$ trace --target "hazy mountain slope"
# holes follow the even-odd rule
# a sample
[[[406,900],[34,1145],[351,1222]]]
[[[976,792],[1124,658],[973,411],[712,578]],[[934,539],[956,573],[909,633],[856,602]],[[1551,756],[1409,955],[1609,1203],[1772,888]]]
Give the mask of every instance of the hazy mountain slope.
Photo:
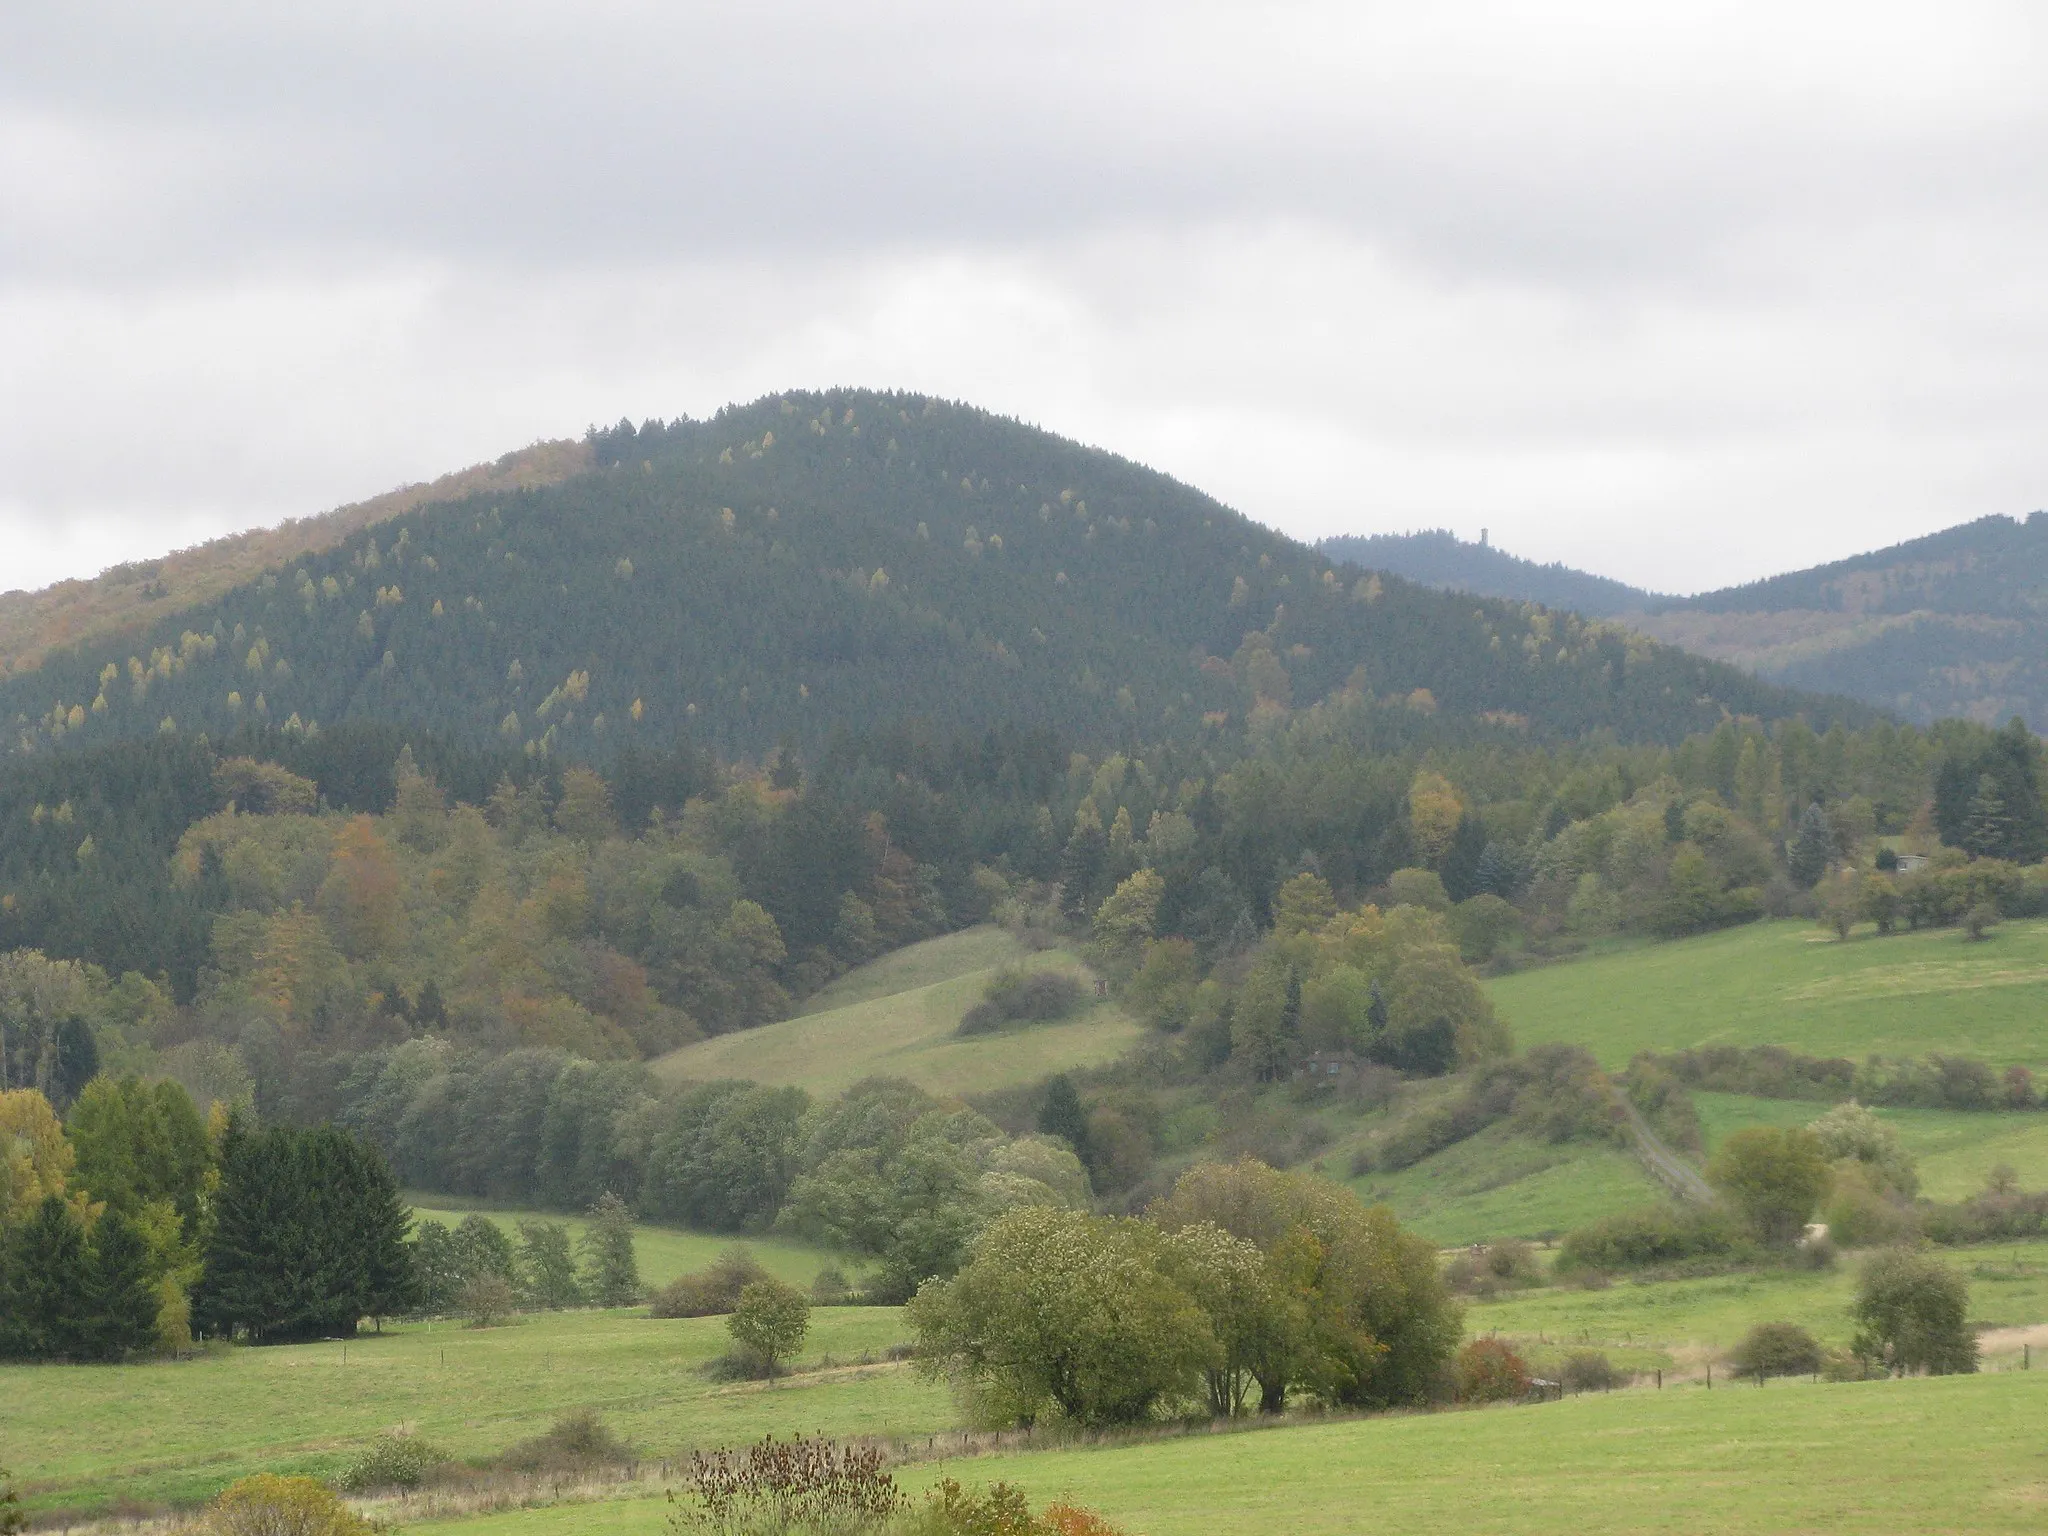
[[[844,392],[771,398],[700,421],[594,435],[592,471],[547,487],[483,492],[422,507],[117,642],[85,643],[0,686],[0,710],[16,749],[181,731],[227,732],[240,723],[382,719],[570,754],[687,735],[730,754],[916,717],[950,730],[1004,724],[1053,728],[1082,743],[1192,737],[1348,686],[1457,719],[1492,715],[1551,737],[1608,727],[1631,739],[1673,739],[1732,714],[1858,716],[1855,708],[1786,694],[1733,670],[1566,617],[1349,572],[1163,475],[1005,419],[918,397]]]
[[[1850,694],[1922,723],[1953,715],[1996,724],[2018,714],[2037,727],[2048,724],[2048,515],[2037,512],[2026,519],[1988,517],[1880,551],[1738,587],[1660,604],[1627,622],[1659,637],[1746,666],[1777,682]]]
[[[509,453],[496,460],[313,516],[216,540],[155,559],[116,565],[92,579],[65,581],[37,591],[0,591],[0,679],[35,669],[57,648],[131,633],[221,595],[300,554],[331,548],[352,534],[430,503],[482,491],[500,491],[555,483],[590,467],[589,444],[559,439]]]
[[[1445,529],[1399,534],[1349,535],[1323,539],[1316,547],[1332,559],[1398,575],[1432,587],[1538,603],[1601,618],[1638,611],[1659,600],[1656,595],[1615,580],[1580,571],[1557,562],[1542,564],[1509,554],[1492,544],[1467,542]]]
[[[1524,600],[1605,616],[1692,652],[1735,664],[1786,686],[1860,699],[1919,723],[1961,715],[1990,725],[2019,714],[2037,727],[2048,723],[2048,515],[2036,512],[2023,521],[1995,515],[1876,552],[1692,597],[1664,597],[1559,565],[1540,565],[1442,532],[1327,539],[1319,546],[1325,553],[1436,586]]]

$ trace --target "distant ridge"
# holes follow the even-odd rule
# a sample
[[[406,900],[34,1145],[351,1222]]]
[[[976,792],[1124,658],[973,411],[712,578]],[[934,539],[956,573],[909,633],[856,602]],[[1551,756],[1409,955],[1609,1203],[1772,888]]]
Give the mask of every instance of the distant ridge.
[[[1430,530],[1399,534],[1351,535],[1323,539],[1318,546],[1330,559],[1392,573],[1429,586],[1515,600],[1536,602],[1600,618],[1635,612],[1669,600],[1615,580],[1574,569],[1561,563],[1540,564],[1508,553],[1486,542],[1466,542],[1447,530]]]
[[[1661,596],[1558,564],[1542,565],[1442,532],[1327,538],[1319,547],[1331,557],[1441,588],[1542,604],[1615,620],[1691,651],[1739,665],[1774,683],[1859,699],[1921,724],[1952,716],[1998,725],[2017,714],[2038,729],[2048,726],[2048,512],[2021,519],[1995,514],[1886,548],[1692,597]]]

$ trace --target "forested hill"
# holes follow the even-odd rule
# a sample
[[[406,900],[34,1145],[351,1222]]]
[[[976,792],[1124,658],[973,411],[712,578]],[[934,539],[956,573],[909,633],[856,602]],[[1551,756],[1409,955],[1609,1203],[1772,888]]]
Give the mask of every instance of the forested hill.
[[[1559,738],[1607,727],[1627,739],[1673,741],[1731,715],[1857,720],[1859,708],[1789,694],[1728,668],[1558,613],[1445,593],[1342,566],[1147,468],[983,412],[914,396],[840,392],[769,397],[712,418],[592,433],[589,471],[550,485],[484,492],[420,508],[296,560],[122,642],[90,641],[0,685],[0,709],[17,751],[262,724],[305,727],[370,718],[571,758],[687,738],[731,756],[913,717],[945,732],[1001,725],[1054,729],[1076,744],[1193,739],[1349,689],[1385,704]]]
[[[2017,715],[2039,728],[2048,721],[2048,516],[2037,511],[2023,521],[1996,515],[1850,559],[1661,605],[1628,622],[1669,641],[1749,667],[1780,683],[1853,695],[1922,723],[1957,715],[1993,725]]]
[[[1323,539],[1316,547],[1332,559],[1395,574],[1431,587],[1537,603],[1598,618],[1638,612],[1661,599],[1641,589],[1556,562],[1542,564],[1508,553],[1489,543],[1464,541],[1446,529],[1397,534],[1347,535]]]

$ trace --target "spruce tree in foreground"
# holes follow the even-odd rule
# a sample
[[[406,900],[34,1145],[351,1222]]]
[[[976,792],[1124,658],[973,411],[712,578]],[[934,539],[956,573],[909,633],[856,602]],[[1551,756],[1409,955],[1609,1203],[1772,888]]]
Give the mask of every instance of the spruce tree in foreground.
[[[254,1133],[232,1124],[223,1144],[213,1232],[206,1246],[202,1276],[193,1298],[195,1320],[205,1332],[269,1342],[352,1335],[365,1315],[379,1319],[406,1309],[413,1293],[412,1260],[404,1235],[410,1219],[382,1155],[333,1126],[307,1130],[278,1127]]]

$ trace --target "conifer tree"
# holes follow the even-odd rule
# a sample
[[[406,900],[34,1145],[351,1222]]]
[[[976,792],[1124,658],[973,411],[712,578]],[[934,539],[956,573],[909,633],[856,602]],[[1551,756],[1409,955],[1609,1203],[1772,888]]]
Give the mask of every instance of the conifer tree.
[[[30,1359],[81,1358],[88,1350],[86,1302],[91,1261],[77,1214],[60,1196],[48,1195],[31,1217],[12,1229],[0,1254],[0,1355]]]
[[[1051,1078],[1037,1120],[1038,1129],[1044,1134],[1065,1139],[1084,1166],[1089,1163],[1092,1149],[1086,1115],[1071,1079],[1062,1072]]]
[[[119,1360],[152,1346],[162,1296],[151,1275],[151,1255],[135,1225],[119,1212],[110,1211],[101,1217],[94,1232],[85,1278],[81,1353],[92,1359]]]

